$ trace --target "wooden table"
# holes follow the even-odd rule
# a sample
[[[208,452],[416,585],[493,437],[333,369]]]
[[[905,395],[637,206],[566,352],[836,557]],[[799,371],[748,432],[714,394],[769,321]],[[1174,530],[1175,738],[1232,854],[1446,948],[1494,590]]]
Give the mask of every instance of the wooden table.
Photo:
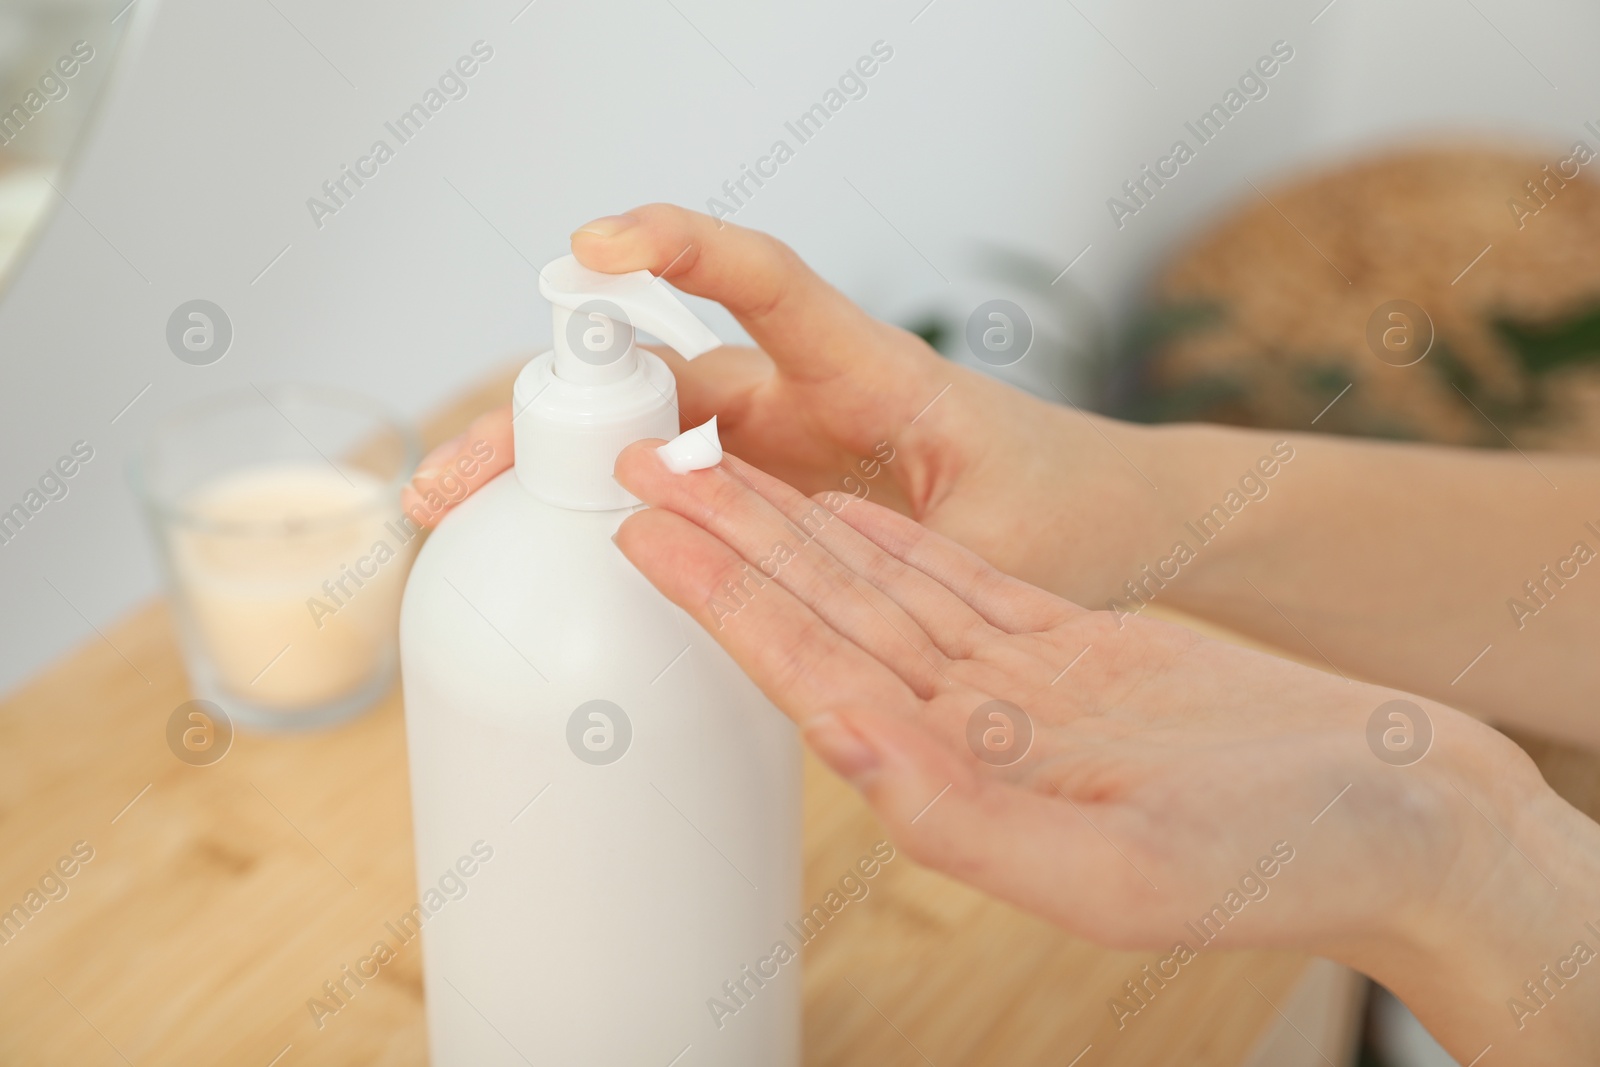
[[[426,1061],[419,953],[409,946],[319,1029],[305,1003],[384,935],[384,923],[416,900],[402,710],[397,690],[370,713],[338,729],[298,736],[239,735],[225,759],[204,768],[179,762],[165,744],[167,717],[189,696],[166,607],[156,602],[103,632],[0,704],[0,909],[9,909],[81,840],[94,855],[0,952],[0,1065],[419,1064]],[[1356,984],[1327,964],[1307,984],[1308,960],[1290,953],[1207,951],[1120,1032],[1106,1004],[1154,955],[1105,951],[898,857],[804,952],[806,1063],[824,1065],[997,1065],[1238,1065],[1250,1058],[1273,1066],[1324,1062],[1276,1013],[1282,1007],[1334,1063],[1344,1063]],[[807,756],[804,900],[816,901],[884,832],[856,795]],[[457,403],[427,428],[430,443],[460,431],[474,414],[509,395],[506,378]]]

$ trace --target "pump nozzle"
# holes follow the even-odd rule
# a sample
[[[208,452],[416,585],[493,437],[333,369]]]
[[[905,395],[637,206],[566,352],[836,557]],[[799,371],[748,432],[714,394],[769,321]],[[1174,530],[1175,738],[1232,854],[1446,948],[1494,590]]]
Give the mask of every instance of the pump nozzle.
[[[645,270],[609,275],[585,268],[571,255],[550,262],[541,273],[540,294],[553,304],[553,341],[556,377],[581,384],[603,384],[629,376],[638,364],[633,342],[635,326],[656,336],[689,360],[722,344],[666,286]]]
[[[635,327],[650,332],[689,360],[720,345],[720,340],[683,305],[666,285],[646,271],[610,275],[589,270],[570,256],[549,263],[541,273],[540,294],[552,303],[553,351],[536,356],[517,378],[513,391],[516,477],[529,492],[546,503],[575,510],[610,510],[631,507],[639,502],[612,477],[616,458],[627,445],[644,438],[672,438],[680,431],[674,376],[663,361],[635,347]]]

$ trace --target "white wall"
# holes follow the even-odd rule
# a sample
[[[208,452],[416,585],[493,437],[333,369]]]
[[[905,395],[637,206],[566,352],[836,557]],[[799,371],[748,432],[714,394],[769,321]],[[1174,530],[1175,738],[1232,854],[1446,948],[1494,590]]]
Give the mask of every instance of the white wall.
[[[1196,5],[1169,0],[1044,0],[755,3],[744,0],[537,1],[512,20],[525,0],[326,4],[302,0],[139,0],[99,122],[75,162],[58,209],[0,303],[0,510],[11,505],[78,438],[92,442],[96,459],[0,553],[0,690],[15,684],[76,641],[98,639],[45,579],[101,626],[156,589],[155,566],[123,472],[130,447],[166,409],[243,382],[317,381],[357,388],[419,415],[514,354],[539,348],[548,327],[531,267],[565,252],[566,233],[588,218],[658,198],[700,206],[880,38],[895,48],[864,99],[852,102],[739,212],[737,221],[776,232],[868,307],[885,310],[951,293],[923,257],[960,284],[980,240],[1029,250],[1061,266],[1092,245],[1069,277],[1114,313],[1160,253],[1262,180],[1373,140],[1407,140],[1434,128],[1495,131],[1567,144],[1579,135],[1600,76],[1585,54],[1600,27],[1600,10],[1569,0],[1523,10],[1508,0],[1340,0],[1317,17],[1325,0]],[[1297,55],[1151,206],[1117,230],[1104,203],[1279,38]],[[383,128],[479,38],[495,49],[463,100],[450,103],[319,231],[304,201],[385,132]],[[186,366],[167,351],[163,326],[175,305],[200,296],[221,304],[235,323],[233,350],[211,367]],[[110,420],[147,384],[152,388],[113,425]]]

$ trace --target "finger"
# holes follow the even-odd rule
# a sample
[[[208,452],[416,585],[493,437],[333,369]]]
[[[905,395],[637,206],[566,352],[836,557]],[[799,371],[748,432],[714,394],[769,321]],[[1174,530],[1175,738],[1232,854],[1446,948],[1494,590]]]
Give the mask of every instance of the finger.
[[[615,538],[624,555],[667,597],[703,626],[776,705],[799,724],[853,701],[905,712],[916,700],[901,678],[840,633],[787,590],[771,581],[756,585],[747,562],[718,538],[675,512],[654,508],[627,517]]]
[[[889,832],[892,841],[918,863],[936,869],[1081,934],[1105,940],[1106,932],[1094,918],[1126,908],[1139,915],[1154,905],[1154,890],[1133,871],[1120,868],[1090,825],[1066,803],[979,772],[970,758],[928,735],[912,718],[884,714],[864,704],[808,720],[802,734],[822,760],[857,787]]]
[[[997,570],[974,553],[902,515],[868,501],[858,501],[840,512],[840,518],[887,552],[944,585],[996,627],[1012,634],[1045,631],[1083,613],[1084,609]]]
[[[617,461],[617,481],[647,504],[676,512],[715,535],[751,565],[751,576],[786,588],[836,630],[896,672],[921,696],[928,697],[952,684],[942,669],[949,662],[928,635],[890,598],[844,566],[816,540],[818,532],[833,519],[827,509],[813,503],[804,521],[793,523],[724,466],[675,475],[663,465],[654,447],[658,442],[638,442],[624,451]]]
[[[860,368],[864,362],[907,361],[929,357],[925,349],[902,343],[910,337],[872,318],[816,274],[786,245],[767,235],[673,205],[653,204],[591,222],[571,235],[573,252],[586,267],[611,274],[647,269],[686,292],[717,301],[727,308],[786,375],[803,380],[826,380]]]
[[[829,522],[818,535],[825,548],[844,565],[884,592],[922,628],[948,658],[969,658],[979,641],[997,636],[1000,632],[944,585],[888,553],[847,523]],[[785,483],[732,456],[726,456],[723,464],[795,525],[813,512],[819,500],[832,515],[859,503],[859,498],[839,492],[821,494],[813,501]]]
[[[402,492],[402,512],[424,528],[434,526],[456,505],[511,466],[513,459],[512,415],[510,406],[506,405],[480,416],[464,433],[432,450],[419,464],[417,471]]]

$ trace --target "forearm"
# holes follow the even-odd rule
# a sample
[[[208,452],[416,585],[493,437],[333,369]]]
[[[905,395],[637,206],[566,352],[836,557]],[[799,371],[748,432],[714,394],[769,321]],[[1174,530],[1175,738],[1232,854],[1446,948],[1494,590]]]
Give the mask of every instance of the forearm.
[[[1166,496],[1165,523],[1173,540],[1191,543],[1194,555],[1156,599],[1297,652],[1336,671],[1426,695],[1491,719],[1600,745],[1600,719],[1592,703],[1600,688],[1600,658],[1591,653],[1600,637],[1600,463],[1586,458],[1476,451],[1354,441],[1328,436],[1180,426],[1151,429],[1137,444]],[[1258,464],[1280,441],[1292,452],[1268,478]]]
[[[1144,427],[1091,416],[1063,404],[1045,404],[960,368],[944,368],[917,393],[943,397],[897,436],[894,472],[902,506],[926,525],[968,546],[1007,572],[1088,607],[1138,613],[1151,603],[1174,607],[1287,649],[1336,671],[1431,697],[1503,723],[1600,746],[1600,718],[1589,705],[1600,688],[1600,658],[1589,653],[1600,638],[1600,462],[1589,458],[1367,442],[1337,437],[1188,425]]]

